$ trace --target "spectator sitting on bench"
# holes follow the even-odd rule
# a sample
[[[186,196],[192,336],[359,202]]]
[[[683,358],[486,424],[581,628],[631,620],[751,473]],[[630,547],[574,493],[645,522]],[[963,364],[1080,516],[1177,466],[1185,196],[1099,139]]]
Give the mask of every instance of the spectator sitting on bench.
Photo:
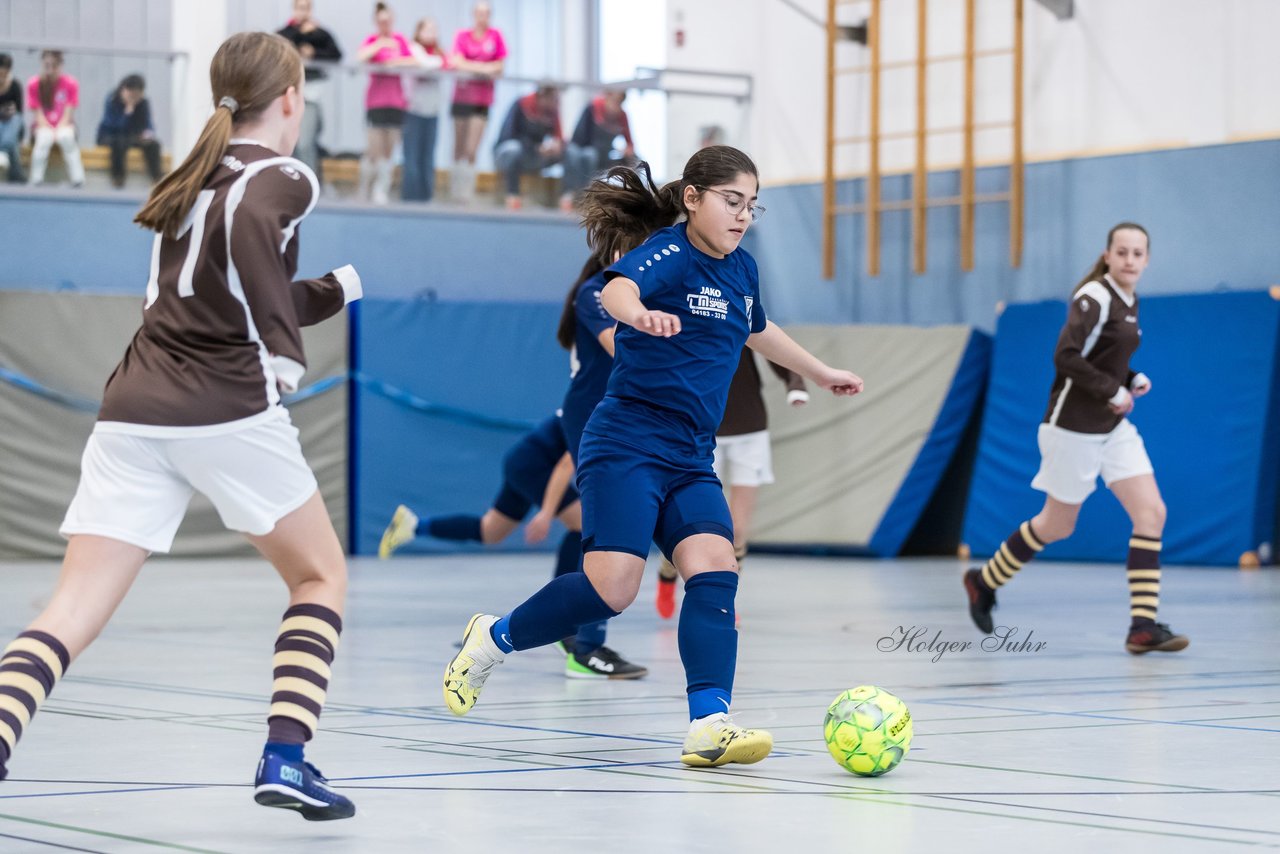
[[[23,132],[23,99],[22,88],[12,74],[12,56],[7,53],[0,53],[0,177],[7,177],[8,182],[17,183],[25,182],[25,178],[19,154],[19,146]]]
[[[595,175],[615,165],[633,166],[637,163],[627,114],[622,105],[627,95],[625,89],[608,90],[593,98],[583,111],[565,150],[565,170],[561,208],[571,212],[576,195],[581,192]],[[615,141],[621,135],[624,145],[621,151],[615,151]]]
[[[145,97],[145,81],[139,74],[130,74],[123,79],[115,91],[107,97],[97,133],[97,144],[111,148],[110,166],[112,186],[122,188],[126,179],[126,156],[129,148],[136,147],[142,149],[151,183],[157,182],[161,176],[160,144],[156,139],[151,117],[149,100]]]
[[[560,162],[563,156],[564,143],[559,112],[559,88],[550,84],[541,84],[534,93],[524,96],[512,105],[506,117],[494,150],[496,171],[503,177],[506,191],[506,207],[511,210],[518,210],[522,205],[520,190],[520,178],[523,173],[536,173],[553,164]]]
[[[54,144],[59,144],[72,187],[81,187],[84,181],[84,170],[76,137],[74,114],[79,105],[79,85],[75,78],[63,72],[63,53],[56,50],[44,50],[41,55],[41,73],[30,78],[27,85],[27,102],[33,114],[33,142],[30,183],[36,185],[43,183],[49,155]]]

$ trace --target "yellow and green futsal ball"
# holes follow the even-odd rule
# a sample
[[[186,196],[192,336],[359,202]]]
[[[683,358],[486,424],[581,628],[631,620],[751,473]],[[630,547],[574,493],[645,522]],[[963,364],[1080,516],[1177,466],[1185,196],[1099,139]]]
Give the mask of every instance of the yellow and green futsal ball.
[[[874,686],[860,686],[841,693],[827,709],[824,725],[824,737],[829,751],[837,763],[852,773],[862,776],[879,776],[890,771],[901,762],[909,750],[913,732],[911,715],[905,703],[893,694]]]

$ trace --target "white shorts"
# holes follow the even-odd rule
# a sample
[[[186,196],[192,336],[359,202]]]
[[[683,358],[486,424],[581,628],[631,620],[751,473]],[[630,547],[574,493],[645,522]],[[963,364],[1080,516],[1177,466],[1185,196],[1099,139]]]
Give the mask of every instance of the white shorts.
[[[715,473],[725,485],[753,487],[774,483],[774,477],[771,465],[771,446],[769,434],[767,430],[731,436],[717,436],[713,464]]]
[[[1084,434],[1041,423],[1038,432],[1038,442],[1042,459],[1040,469],[1030,485],[1063,503],[1079,505],[1095,490],[1099,474],[1108,487],[1114,482],[1154,472],[1141,437],[1136,428],[1127,418],[1108,434]]]
[[[271,532],[279,520],[306,502],[317,489],[317,483],[302,454],[297,430],[286,415],[232,433],[192,438],[154,438],[97,430],[90,436],[83,455],[78,489],[60,528],[61,535],[92,534],[116,539],[153,552],[168,552],[194,491],[201,492],[212,501],[226,528],[259,536]]]

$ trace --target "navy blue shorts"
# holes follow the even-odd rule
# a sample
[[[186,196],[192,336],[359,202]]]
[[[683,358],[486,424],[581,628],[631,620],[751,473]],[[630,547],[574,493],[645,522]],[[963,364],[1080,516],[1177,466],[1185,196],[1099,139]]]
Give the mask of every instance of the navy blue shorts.
[[[669,560],[679,542],[694,534],[709,533],[733,540],[732,518],[721,486],[708,461],[704,467],[679,466],[645,455],[634,447],[589,432],[583,435],[579,453],[578,489],[582,496],[584,552],[597,551],[623,552],[647,559],[651,542],[655,543]]]
[[[558,459],[549,461],[541,455],[512,453],[503,461],[504,482],[491,506],[500,513],[517,521],[523,520],[532,507],[541,505],[550,476]],[[557,514],[580,498],[571,481],[556,511]]]

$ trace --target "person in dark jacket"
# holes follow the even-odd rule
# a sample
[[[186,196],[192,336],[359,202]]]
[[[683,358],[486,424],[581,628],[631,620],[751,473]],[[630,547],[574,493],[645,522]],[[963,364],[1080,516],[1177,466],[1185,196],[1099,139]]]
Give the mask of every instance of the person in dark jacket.
[[[515,210],[523,206],[520,191],[520,174],[536,172],[561,161],[564,151],[564,141],[559,113],[560,91],[555,85],[543,84],[533,93],[521,98],[509,109],[494,150],[494,158],[497,171],[504,176],[507,209]]]
[[[155,184],[161,177],[160,147],[152,121],[149,101],[145,96],[145,81],[139,74],[130,74],[122,80],[116,90],[107,97],[97,133],[97,144],[111,147],[110,167],[112,184],[117,188],[124,187],[126,176],[126,156],[129,148],[137,147],[142,150],[150,179]]]
[[[294,0],[292,17],[278,33],[298,47],[305,66],[305,79],[304,96],[307,105],[303,118],[302,132],[293,156],[309,165],[323,184],[320,137],[323,127],[323,112],[321,104],[327,88],[328,73],[316,63],[339,62],[343,54],[332,34],[316,22],[313,16],[312,0]]]

